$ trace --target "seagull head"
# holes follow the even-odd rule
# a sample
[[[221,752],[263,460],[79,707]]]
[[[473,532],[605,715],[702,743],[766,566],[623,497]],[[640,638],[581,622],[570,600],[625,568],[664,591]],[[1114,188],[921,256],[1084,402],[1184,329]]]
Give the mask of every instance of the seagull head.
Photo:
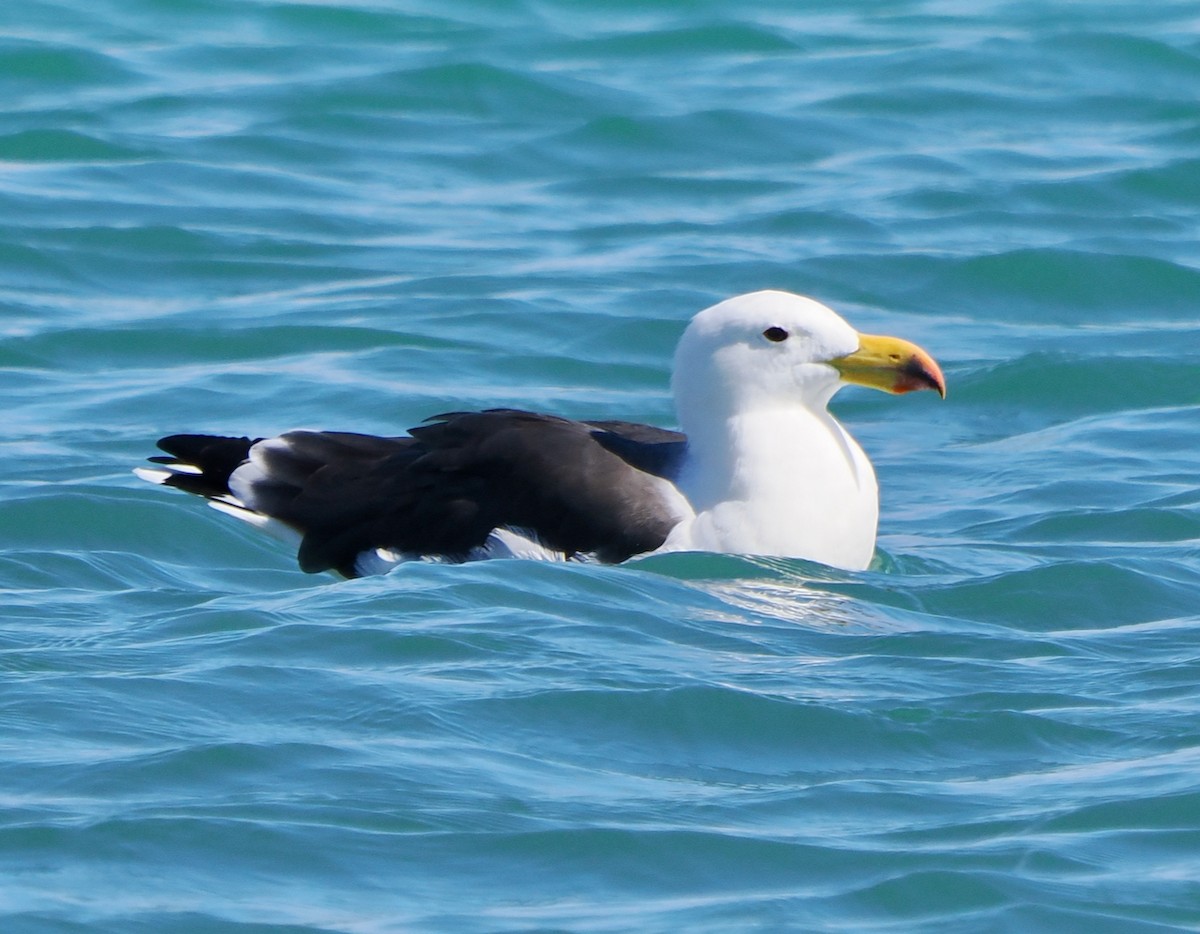
[[[709,420],[759,410],[804,407],[820,412],[842,385],[857,384],[897,394],[927,388],[945,396],[945,381],[939,366],[925,350],[900,338],[860,334],[833,310],[810,298],[780,291],[761,291],[731,298],[699,312],[687,326],[676,351],[672,385],[685,432],[693,419]]]

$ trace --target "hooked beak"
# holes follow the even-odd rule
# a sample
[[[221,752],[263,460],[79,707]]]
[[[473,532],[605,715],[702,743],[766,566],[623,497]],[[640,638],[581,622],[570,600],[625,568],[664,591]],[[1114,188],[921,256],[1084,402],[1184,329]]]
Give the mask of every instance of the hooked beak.
[[[945,381],[940,367],[928,353],[913,343],[895,337],[861,334],[859,349],[853,353],[827,361],[839,372],[845,382],[866,386],[897,394],[924,389],[935,389],[944,400],[946,393]]]

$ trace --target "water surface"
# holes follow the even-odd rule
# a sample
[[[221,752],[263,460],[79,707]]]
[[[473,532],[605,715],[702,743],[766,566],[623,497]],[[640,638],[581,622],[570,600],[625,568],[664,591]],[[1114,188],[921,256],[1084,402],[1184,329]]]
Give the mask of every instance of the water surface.
[[[1200,22],[1194,4],[861,1],[836,10],[788,3],[381,2],[31,0],[0,11],[0,436],[5,454],[0,482],[0,907],[5,932],[733,931],[1153,931],[1200,929],[1198,676],[1200,272]],[[670,555],[615,568],[510,562],[405,568],[384,578],[344,582],[301,574],[287,548],[128,474],[160,435],[181,430],[263,434],[300,426],[393,433],[447,408],[518,405],[569,415],[673,423],[667,383],[672,346],[689,315],[726,295],[767,287],[803,291],[839,308],[860,330],[901,335],[930,348],[948,372],[949,400],[845,391],[835,407],[876,462],[884,497],[877,563],[860,575],[793,561]]]

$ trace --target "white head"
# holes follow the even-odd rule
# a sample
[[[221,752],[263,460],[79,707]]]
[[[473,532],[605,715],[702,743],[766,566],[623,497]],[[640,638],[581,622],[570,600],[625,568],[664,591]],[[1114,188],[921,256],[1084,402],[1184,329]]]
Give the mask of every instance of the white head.
[[[728,299],[697,313],[686,329],[676,349],[672,384],[681,425],[686,433],[702,424],[748,412],[800,406],[822,412],[834,393],[849,381],[893,392],[932,387],[944,395],[944,382],[935,362],[925,352],[906,341],[860,334],[833,310],[812,299],[781,291],[760,291]]]
[[[841,385],[838,371],[827,362],[858,350],[859,334],[831,309],[812,299],[780,291],[761,291],[728,299],[697,313],[686,329],[676,349],[672,386],[685,432],[693,418],[710,420],[752,410],[802,405],[822,409]]]
[[[672,382],[680,422],[689,439],[688,455],[676,483],[695,514],[677,526],[666,544],[671,548],[804,557],[841,567],[866,568],[873,552],[878,506],[876,478],[866,455],[825,409],[830,397],[848,381],[895,393],[929,387],[944,395],[944,381],[936,363],[921,348],[900,339],[860,334],[832,310],[814,300],[779,291],[764,291],[732,298],[700,312],[689,324],[678,345]]]

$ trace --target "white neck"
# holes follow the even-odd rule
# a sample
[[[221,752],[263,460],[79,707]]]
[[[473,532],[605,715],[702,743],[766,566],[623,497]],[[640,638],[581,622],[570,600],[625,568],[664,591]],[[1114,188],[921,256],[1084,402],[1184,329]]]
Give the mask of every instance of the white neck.
[[[698,550],[804,558],[847,569],[865,569],[873,556],[878,512],[878,494],[874,471],[860,447],[822,406],[817,410],[798,405],[760,409],[694,425],[684,424],[689,436],[688,459],[677,484],[692,506],[696,516],[680,525],[669,538],[665,550]]]

